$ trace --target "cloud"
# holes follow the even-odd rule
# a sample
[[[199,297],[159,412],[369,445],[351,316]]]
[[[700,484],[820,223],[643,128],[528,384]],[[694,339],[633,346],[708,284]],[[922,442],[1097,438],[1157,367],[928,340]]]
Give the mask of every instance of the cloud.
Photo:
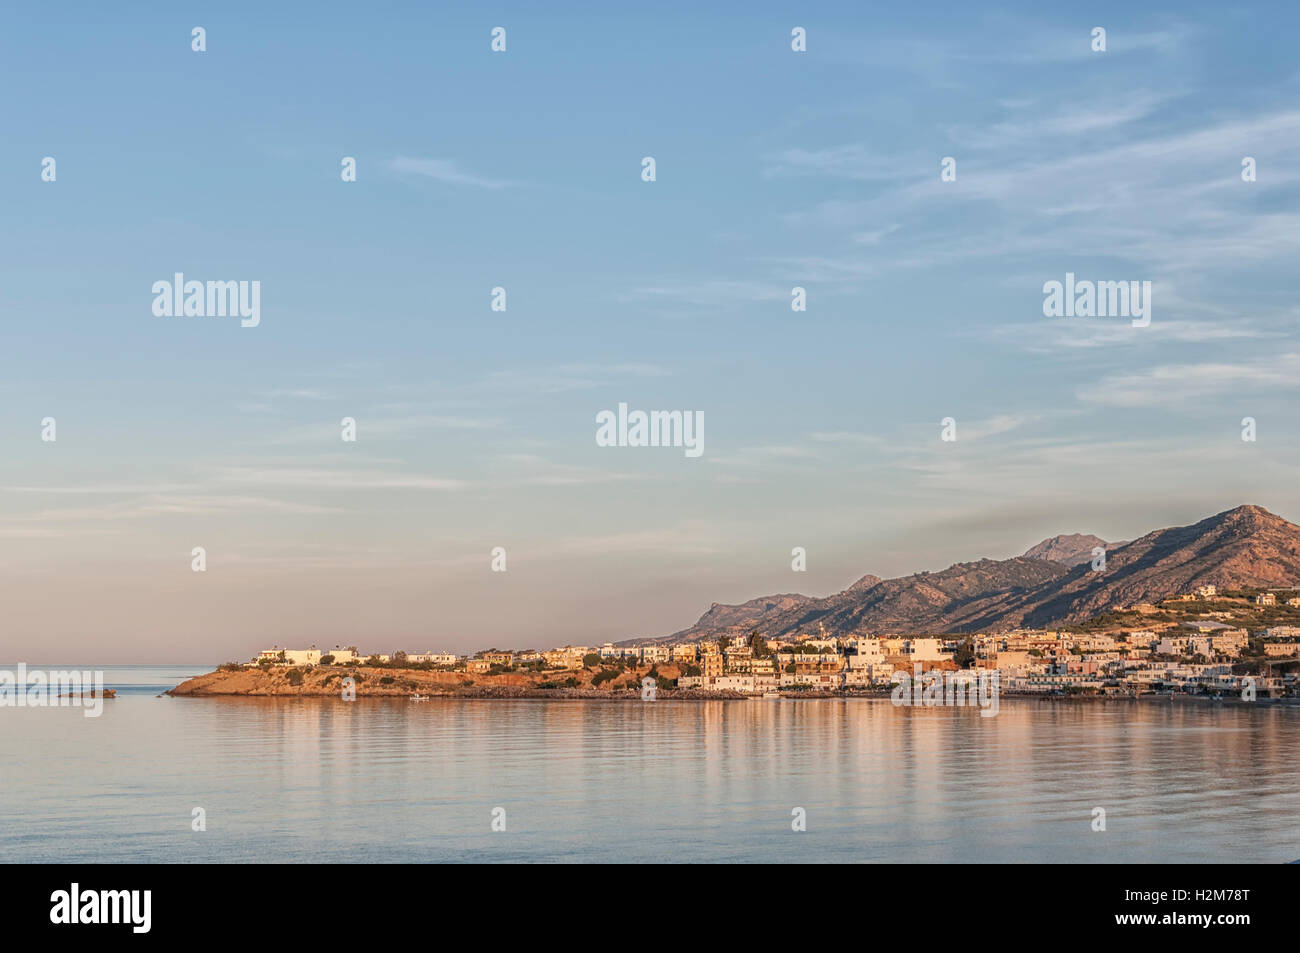
[[[617,300],[631,302],[671,301],[675,303],[707,308],[722,307],[742,302],[770,302],[790,299],[790,289],[769,281],[712,280],[706,281],[641,285],[618,294]]]
[[[959,420],[957,433],[960,440],[979,440],[1014,430],[1040,419],[1040,415],[1027,415],[1003,414],[972,422]]]
[[[316,401],[331,399],[325,393],[319,390],[310,388],[282,388],[259,393],[257,396],[271,399],[282,398]]]
[[[96,507],[66,507],[41,510],[33,516],[18,518],[17,522],[29,519],[53,522],[71,522],[131,520],[154,516],[189,516],[218,514],[271,513],[302,515],[317,515],[339,511],[335,508],[293,500],[283,500],[257,496],[231,495],[174,494],[170,495],[149,495]]]
[[[888,442],[878,435],[843,431],[836,431],[832,432],[815,432],[810,435],[813,440],[824,443],[856,445],[863,445],[877,447],[883,446]]]
[[[885,154],[864,144],[852,143],[820,149],[789,149],[769,157],[762,174],[766,178],[805,176],[828,176],[850,180],[869,181],[897,180],[901,171],[907,167],[899,156]]]
[[[216,469],[218,480],[237,484],[331,490],[415,490],[445,492],[472,488],[476,485],[463,480],[370,469],[327,468],[321,467],[269,467],[243,466]]]
[[[1077,394],[1080,400],[1092,404],[1126,407],[1189,407],[1198,401],[1247,391],[1290,390],[1300,387],[1300,354],[1287,353],[1264,358],[1236,363],[1214,362],[1163,365],[1135,372],[1118,373],[1107,376],[1097,383],[1080,388]]]
[[[560,464],[534,454],[514,453],[500,455],[493,484],[511,486],[527,485],[540,486],[569,486],[631,481],[644,478],[644,474],[633,474],[568,464]]]
[[[400,436],[430,430],[480,431],[498,428],[503,422],[499,419],[428,414],[418,414],[394,416],[369,416],[360,413],[353,415],[356,421],[358,434],[367,438]],[[340,416],[300,426],[273,429],[257,442],[268,445],[311,444],[337,444],[340,438]]]
[[[1129,319],[1101,319],[1097,318],[1057,319],[1044,318],[1037,321],[996,326],[989,333],[994,337],[1017,345],[1027,351],[1038,353],[1058,352],[1062,350],[1083,350],[1115,346],[1178,343],[1215,343],[1233,340],[1257,339],[1282,336],[1280,331],[1270,331],[1247,318],[1238,318],[1228,321],[1153,320],[1147,327],[1134,328]]]
[[[468,186],[493,190],[511,187],[517,184],[506,180],[494,179],[473,174],[460,169],[454,160],[433,158],[427,159],[399,156],[388,161],[388,167],[396,173],[422,176],[444,184],[460,186]]]
[[[825,278],[879,275],[897,269],[933,269],[961,261],[1037,259],[1124,259],[1150,280],[1180,278],[1192,292],[1201,290],[1206,272],[1294,258],[1300,251],[1300,215],[1285,198],[1284,191],[1300,182],[1300,171],[1273,162],[1254,184],[1240,181],[1241,159],[1265,149],[1277,155],[1300,151],[1300,112],[1292,110],[1206,123],[1194,129],[1158,130],[1137,120],[1164,99],[1147,93],[1137,104],[1104,105],[1007,127],[1012,143],[976,134],[958,156],[958,181],[940,183],[936,155],[917,165],[899,159],[898,185],[868,199],[830,199],[784,216],[791,227],[842,232],[841,240],[858,245],[862,236],[878,242],[868,263],[859,249],[779,260],[789,268],[815,268]],[[997,230],[953,232],[953,218],[981,219],[996,214]],[[1097,126],[1113,113],[1128,133],[1121,138],[1097,136]],[[905,222],[909,226],[883,242],[873,236],[881,223]],[[1087,132],[1062,153],[1060,133],[1074,125]]]
[[[525,394],[531,399],[539,395],[563,393],[624,383],[628,378],[647,378],[671,376],[672,372],[663,366],[647,363],[612,363],[559,364],[533,371],[504,370],[493,372],[469,389],[484,393],[514,395]]]

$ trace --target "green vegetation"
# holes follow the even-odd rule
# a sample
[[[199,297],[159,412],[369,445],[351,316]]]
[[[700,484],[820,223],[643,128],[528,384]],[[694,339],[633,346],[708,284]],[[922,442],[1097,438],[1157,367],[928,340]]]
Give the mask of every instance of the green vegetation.
[[[962,641],[957,647],[953,655],[953,660],[960,669],[967,669],[972,667],[975,661],[975,653],[970,639],[969,638]]]

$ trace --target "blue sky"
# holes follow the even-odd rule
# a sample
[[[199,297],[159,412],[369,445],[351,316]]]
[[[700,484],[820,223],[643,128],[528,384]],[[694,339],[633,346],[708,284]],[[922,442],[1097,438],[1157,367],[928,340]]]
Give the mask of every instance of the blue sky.
[[[550,7],[320,4],[73,7],[57,20],[29,7],[0,17],[0,55],[9,88],[0,161],[0,396],[0,590],[15,658],[212,661],[277,644],[356,642],[375,650],[588,643],[677,630],[716,602],[779,591],[834,592],[868,571],[887,576],[1021,551],[1048,534],[1082,531],[1120,539],[1252,501],[1295,519],[1296,257],[1300,240],[1300,72],[1289,43],[1300,16],[1290,5],[1093,4],[1074,11],[954,4],[877,11],[858,4],[746,4],[712,13],[676,3],[616,12],[595,4]],[[1069,272],[1091,279],[1153,281],[1153,321],[1144,329],[1115,318],[1045,319],[1042,285]],[[704,412],[706,452],[595,446],[595,414],[618,405]],[[153,316],[151,286],[178,271],[197,279],[261,281],[262,322]],[[489,572],[491,547],[507,548],[508,572]],[[808,573],[790,571],[791,547],[808,549]],[[190,572],[191,547],[207,548],[208,572]],[[340,181],[342,156],[357,158],[358,182]],[[808,312],[790,311],[794,285],[808,288]],[[942,417],[958,419],[958,441],[939,441]],[[339,440],[341,417],[357,418],[358,441]],[[490,51],[491,27],[507,28],[507,52]],[[940,182],[941,157],[957,158],[957,181]],[[508,311],[489,310],[492,287],[507,288]],[[39,440],[43,417],[57,418],[58,442]],[[792,27],[807,29],[807,53],[790,51]],[[192,27],[207,29],[207,52],[190,51]],[[1258,441],[1240,441],[1245,415],[1258,419]],[[1107,29],[1107,52],[1090,50],[1092,27]],[[57,181],[41,182],[42,157],[57,159]],[[1258,181],[1240,180],[1245,155],[1257,159]],[[657,182],[639,177],[645,155],[657,159]]]

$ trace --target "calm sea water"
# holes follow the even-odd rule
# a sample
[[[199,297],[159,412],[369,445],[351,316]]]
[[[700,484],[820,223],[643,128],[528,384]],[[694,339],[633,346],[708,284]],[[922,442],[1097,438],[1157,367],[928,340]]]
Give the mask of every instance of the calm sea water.
[[[0,709],[0,856],[9,861],[569,861],[1282,862],[1300,859],[1300,709],[1145,703],[1075,704],[1003,699],[999,715],[984,719],[972,710],[895,708],[886,700],[685,702],[281,700],[154,697],[202,667],[105,668],[107,685],[120,691],[97,720],[76,709]],[[794,807],[806,810],[807,832],[790,830]],[[1105,808],[1107,831],[1091,830],[1093,808]],[[207,830],[191,831],[193,808],[204,808]],[[495,807],[505,808],[506,831],[490,830]]]

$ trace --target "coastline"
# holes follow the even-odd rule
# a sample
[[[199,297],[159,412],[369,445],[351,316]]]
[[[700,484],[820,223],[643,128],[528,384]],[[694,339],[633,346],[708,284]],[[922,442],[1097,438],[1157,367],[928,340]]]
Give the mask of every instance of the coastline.
[[[411,699],[414,694],[426,699],[642,701],[641,689],[628,685],[606,689],[590,685],[591,672],[576,671],[564,673],[580,683],[572,686],[541,687],[546,678],[522,673],[467,676],[464,672],[432,671],[419,669],[325,666],[305,668],[278,666],[265,669],[250,667],[234,670],[220,669],[192,678],[161,694],[174,697],[343,698],[343,678],[355,679],[355,698]],[[1089,694],[1054,695],[1003,690],[1001,697],[1057,704],[1090,703],[1147,704],[1194,703],[1229,706],[1256,706],[1261,704],[1300,708],[1300,699],[1266,698],[1248,701],[1238,698],[1183,694],[1105,695]],[[660,687],[655,690],[655,701],[778,700],[891,700],[890,690],[844,691],[781,690],[775,698],[724,690]],[[632,672],[637,681],[649,672]],[[901,704],[896,707],[937,707]],[[289,675],[290,671],[301,673],[301,678]]]

